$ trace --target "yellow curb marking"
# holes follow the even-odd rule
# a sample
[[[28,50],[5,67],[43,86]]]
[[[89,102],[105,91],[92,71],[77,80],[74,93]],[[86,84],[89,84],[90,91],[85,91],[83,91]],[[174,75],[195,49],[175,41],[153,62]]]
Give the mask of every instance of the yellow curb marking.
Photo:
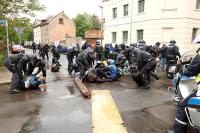
[[[109,91],[107,90],[95,90],[93,91],[92,92],[92,113],[93,129],[93,133],[127,133],[127,131],[125,127],[123,126],[123,122],[121,117],[119,113],[111,95]]]

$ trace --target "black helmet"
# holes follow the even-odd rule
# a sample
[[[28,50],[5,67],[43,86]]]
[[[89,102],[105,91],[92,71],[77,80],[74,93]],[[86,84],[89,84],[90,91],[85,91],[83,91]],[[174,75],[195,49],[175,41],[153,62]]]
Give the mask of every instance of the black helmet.
[[[28,57],[31,64],[34,65],[37,61],[37,55],[35,54],[28,54],[27,57]]]
[[[90,49],[86,51],[88,52],[87,53],[90,58],[94,59],[95,57],[94,51]]]
[[[162,44],[160,42],[156,42],[156,45],[159,46]]]
[[[131,43],[130,46],[133,47],[137,47],[137,44],[135,43]]]
[[[170,40],[170,44],[176,44],[176,41],[174,40]]]
[[[132,51],[133,54],[136,55],[139,53],[140,53],[141,50],[137,48],[134,48]]]
[[[100,45],[100,41],[99,43],[97,40],[96,45]]]
[[[122,50],[123,50],[127,47],[126,46],[125,44],[121,44],[119,45]]]
[[[76,52],[80,51],[79,50],[78,47],[73,47],[73,51]]]
[[[139,43],[141,44],[145,44],[147,43],[143,40],[140,40]]]

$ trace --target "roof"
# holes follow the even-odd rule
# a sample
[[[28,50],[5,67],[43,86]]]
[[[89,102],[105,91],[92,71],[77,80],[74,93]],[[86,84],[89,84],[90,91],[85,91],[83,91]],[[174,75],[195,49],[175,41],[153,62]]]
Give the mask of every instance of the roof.
[[[91,31],[86,31],[85,34],[85,38],[88,39],[101,39],[101,34],[103,37],[102,33],[103,34],[101,30],[89,30]]]
[[[62,12],[61,12],[58,14],[54,16],[50,16],[45,19],[41,19],[40,21],[42,22],[40,23],[33,28],[35,28],[39,26],[43,26],[44,25],[49,24],[50,21],[53,20],[53,19],[61,14],[63,14],[68,18],[65,14],[63,10]]]

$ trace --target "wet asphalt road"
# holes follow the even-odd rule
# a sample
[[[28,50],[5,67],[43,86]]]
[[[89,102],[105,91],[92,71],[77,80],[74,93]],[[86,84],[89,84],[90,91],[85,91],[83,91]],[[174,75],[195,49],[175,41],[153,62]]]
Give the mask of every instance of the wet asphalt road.
[[[41,92],[37,90],[31,91],[26,91],[20,94],[9,94],[9,85],[0,85],[0,133],[76,133],[92,133],[92,116],[91,101],[83,98],[76,87],[71,87],[73,84],[73,79],[67,74],[67,58],[63,55],[60,62],[62,66],[60,72],[56,73],[51,73],[49,67],[47,70],[47,80],[48,88],[47,92]],[[120,81],[101,84],[86,84],[87,87],[93,90],[100,90],[104,89],[110,91],[124,122],[124,124],[129,133],[165,133],[168,128],[172,127],[176,110],[176,106],[170,101],[170,97],[166,88],[170,85],[170,81],[165,78],[166,75],[160,74],[161,80],[152,83],[152,89],[147,90],[137,87],[130,77],[124,77],[119,80]]]

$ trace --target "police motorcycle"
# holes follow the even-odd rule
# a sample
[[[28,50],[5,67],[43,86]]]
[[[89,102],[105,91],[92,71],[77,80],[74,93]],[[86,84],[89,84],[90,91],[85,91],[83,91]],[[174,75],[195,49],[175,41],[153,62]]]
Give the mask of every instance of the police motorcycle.
[[[175,69],[174,68],[170,70],[171,72],[176,73],[172,81],[173,87],[173,97],[172,99],[175,104],[177,104],[181,101],[187,98],[192,92],[197,90],[197,96],[190,99],[186,108],[185,109],[186,114],[189,121],[189,124],[193,127],[197,129],[197,131],[200,131],[199,128],[200,130],[200,74],[195,77],[182,76],[182,70],[186,67],[185,62],[183,62],[178,65],[177,65]],[[171,87],[167,88],[170,89],[170,88]]]
[[[167,76],[169,79],[173,79],[181,67],[184,67],[184,65],[189,64],[192,59],[192,58],[194,55],[196,51],[195,51],[191,50],[193,51],[188,51],[181,56],[183,57],[179,58],[177,55],[176,60],[169,60],[169,65],[166,69]]]
[[[179,57],[175,58],[178,60],[169,60],[169,64],[166,69],[167,78],[172,79],[174,78],[174,76],[177,72],[177,65],[180,64],[180,60],[181,61]]]
[[[193,77],[181,76],[181,75],[179,72],[173,80],[174,93],[174,97],[173,100],[176,104],[179,102],[187,98],[193,91],[197,91],[197,93],[196,97],[191,98],[188,102],[188,104],[186,108],[185,109],[186,115],[189,121],[189,124],[193,127],[199,132],[200,132],[200,75],[196,76],[197,77]]]

